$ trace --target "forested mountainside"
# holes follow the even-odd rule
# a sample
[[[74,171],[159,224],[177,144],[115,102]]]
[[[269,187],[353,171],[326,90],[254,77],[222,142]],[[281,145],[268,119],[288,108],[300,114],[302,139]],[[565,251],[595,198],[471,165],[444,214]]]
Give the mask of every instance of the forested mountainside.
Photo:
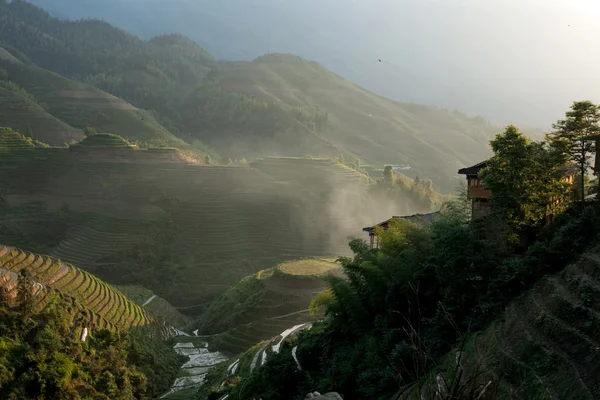
[[[30,113],[39,119],[52,119],[55,132],[61,131],[61,122],[72,126],[71,135],[60,134],[52,143],[66,141],[88,126],[100,132],[118,133],[129,139],[184,148],[188,146],[228,159],[253,158],[266,155],[343,157],[352,160],[356,157],[380,168],[385,164],[410,164],[409,175],[432,179],[436,187],[448,193],[454,189],[455,170],[464,165],[475,163],[490,154],[487,144],[495,129],[481,118],[470,118],[457,112],[388,100],[348,82],[317,64],[291,55],[273,54],[261,57],[252,62],[218,62],[195,43],[183,36],[170,34],[143,41],[104,22],[92,20],[60,21],[40,9],[21,0],[0,3],[0,45],[3,49],[3,81],[12,88],[5,96],[20,117],[9,125],[35,136],[48,135],[33,124],[22,122]],[[90,85],[125,100],[129,105],[97,92],[92,96],[90,86],[64,88],[65,79],[58,88],[49,82],[59,79],[56,75],[42,74],[40,68],[55,72],[66,78]],[[81,119],[73,118],[73,95],[82,92],[88,93],[85,101],[96,113]],[[39,74],[47,89],[29,88],[20,75],[24,72]],[[137,110],[150,110],[158,122],[146,113]],[[169,132],[187,143],[178,143]]]

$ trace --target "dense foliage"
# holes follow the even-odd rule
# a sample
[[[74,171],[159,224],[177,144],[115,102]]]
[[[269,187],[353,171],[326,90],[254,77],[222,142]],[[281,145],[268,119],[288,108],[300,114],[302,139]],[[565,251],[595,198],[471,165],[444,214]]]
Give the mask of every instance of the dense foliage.
[[[85,341],[81,341],[82,328],[90,325],[85,312],[79,306],[56,295],[43,309],[37,312],[32,308],[32,295],[22,294],[28,292],[26,278],[20,278],[19,295],[16,302],[4,301],[0,303],[0,398],[7,399],[41,398],[48,399],[151,399],[166,391],[177,373],[180,360],[167,346],[132,333],[114,333],[106,330],[90,331]]]
[[[600,134],[600,107],[589,101],[580,101],[573,103],[564,120],[559,120],[554,126],[554,132],[548,136],[553,144],[566,154],[569,160],[575,163],[579,168],[579,173],[580,177],[586,175],[588,169],[591,167],[590,162],[591,157],[596,150],[596,138],[588,141],[588,137]],[[583,200],[585,196],[585,181],[579,180],[579,200]]]
[[[566,155],[559,149],[544,142],[532,142],[520,132],[517,127],[511,125],[502,133],[497,135],[491,142],[491,146],[494,152],[494,156],[488,160],[486,166],[480,174],[484,186],[493,192],[493,205],[496,215],[508,224],[511,229],[512,240],[517,240],[518,236],[525,230],[547,222],[548,218],[561,212],[566,208],[570,195],[571,183],[564,179],[568,176],[567,160]]]
[[[418,225],[405,221],[399,221],[381,235],[380,249],[369,250],[367,244],[358,239],[350,243],[355,254],[353,258],[342,259],[348,279],[328,278],[332,293],[327,309],[327,318],[300,336],[297,355],[305,373],[291,373],[282,381],[259,375],[250,376],[247,383],[236,386],[233,394],[275,400],[294,385],[296,398],[311,390],[337,390],[348,398],[388,398],[435,366],[435,360],[449,350],[463,334],[483,328],[500,313],[505,305],[545,275],[557,271],[573,260],[596,238],[600,228],[600,211],[597,205],[590,205],[582,212],[574,207],[558,217],[553,225],[542,230],[537,241],[522,258],[505,253],[496,242],[480,238],[480,228],[469,223],[464,208],[456,203],[444,209],[443,217],[429,225]],[[268,368],[282,369],[283,357],[268,363]],[[295,365],[290,356],[286,369]]]

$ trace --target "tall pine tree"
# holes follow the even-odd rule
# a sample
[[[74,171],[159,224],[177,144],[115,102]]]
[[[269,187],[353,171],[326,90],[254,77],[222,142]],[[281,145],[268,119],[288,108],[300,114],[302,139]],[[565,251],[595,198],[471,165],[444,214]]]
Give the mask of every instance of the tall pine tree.
[[[581,101],[579,102],[574,102],[570,109],[566,114],[566,119],[557,121],[553,126],[554,132],[548,136],[555,146],[568,155],[568,158],[579,166],[579,172],[581,177],[585,177],[587,170],[591,166],[590,159],[595,150],[595,141],[591,140],[587,140],[589,136],[600,133],[600,107],[590,101]],[[584,183],[586,179],[580,179],[580,200],[583,201],[585,197]]]

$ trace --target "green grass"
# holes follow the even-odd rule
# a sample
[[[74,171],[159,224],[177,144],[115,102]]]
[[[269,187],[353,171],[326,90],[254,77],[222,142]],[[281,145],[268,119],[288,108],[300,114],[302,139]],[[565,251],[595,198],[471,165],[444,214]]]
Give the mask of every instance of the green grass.
[[[327,261],[316,259],[303,259],[284,263],[279,266],[278,269],[285,274],[296,276],[313,276],[322,275],[335,268],[337,268],[337,265]]]

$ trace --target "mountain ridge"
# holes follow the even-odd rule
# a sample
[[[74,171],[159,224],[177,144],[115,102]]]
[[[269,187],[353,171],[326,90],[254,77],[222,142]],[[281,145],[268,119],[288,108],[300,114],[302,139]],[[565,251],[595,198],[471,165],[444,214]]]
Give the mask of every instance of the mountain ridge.
[[[412,168],[405,173],[411,177],[431,178],[440,192],[451,192],[456,184],[456,170],[490,155],[487,141],[499,130],[480,117],[470,118],[463,114],[440,108],[390,100],[350,82],[316,62],[285,54],[267,54],[248,62],[219,62],[194,42],[179,34],[162,35],[145,41],[98,20],[60,21],[42,10],[21,0],[0,5],[6,26],[0,32],[0,44],[16,58],[22,61],[24,69],[43,68],[62,74],[67,79],[89,85],[122,99],[133,107],[152,112],[130,111],[131,119],[115,127],[107,121],[97,123],[98,113],[72,120],[72,115],[52,114],[80,131],[89,125],[102,132],[115,133],[131,140],[141,140],[153,145],[167,145],[212,154],[225,161],[229,159],[250,159],[273,155],[284,156],[311,156],[344,159],[350,163],[357,158],[380,169],[386,164],[410,164]],[[60,108],[65,100],[54,96],[37,102]],[[8,79],[28,89],[27,81],[16,79],[14,65]],[[47,80],[59,79],[43,70],[35,70]],[[23,130],[22,124],[13,123],[14,128]]]

